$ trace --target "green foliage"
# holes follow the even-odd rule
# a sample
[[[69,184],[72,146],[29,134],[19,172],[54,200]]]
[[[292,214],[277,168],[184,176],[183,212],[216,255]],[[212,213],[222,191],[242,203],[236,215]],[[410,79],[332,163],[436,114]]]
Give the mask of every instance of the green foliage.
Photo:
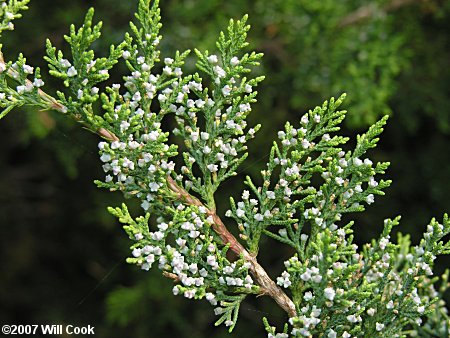
[[[223,299],[220,302],[221,307],[217,307],[214,312],[221,317],[216,321],[215,325],[217,326],[223,323],[229,327],[230,325],[229,332],[233,332],[232,331],[237,322],[239,311],[240,304],[244,300],[246,296],[245,294],[234,296],[227,295],[222,293],[218,293],[219,299]]]
[[[255,202],[249,201],[249,191],[244,192],[243,197],[244,201],[239,203],[244,207],[236,209],[235,202],[231,200],[233,218],[237,221],[245,239],[249,242],[250,252],[257,252],[261,233],[263,232],[269,236],[292,246],[304,258],[304,244],[300,237],[306,220],[313,219],[311,230],[313,235],[317,234],[320,228],[340,219],[342,214],[364,210],[360,202],[373,202],[373,194],[383,194],[382,189],[390,185],[390,181],[375,182],[373,176],[384,172],[389,163],[379,163],[373,170],[371,160],[363,161],[359,159],[369,148],[373,148],[378,140],[375,136],[382,132],[387,116],[371,127],[367,133],[358,138],[355,151],[345,154],[339,146],[347,142],[348,138],[337,136],[330,137],[329,133],[339,131],[339,125],[345,117],[345,111],[335,111],[341,105],[344,95],[336,101],[332,99],[321,107],[317,107],[302,117],[300,126],[297,130],[287,123],[284,131],[278,133],[281,143],[281,148],[276,142],[272,148],[267,170],[262,171],[264,186],[256,188],[249,176],[246,182],[256,196],[260,206],[259,217],[254,218],[253,215],[258,212]],[[316,173],[321,174],[326,182],[317,190],[309,184]],[[266,229],[269,225],[286,226],[278,235]],[[374,181],[364,193],[361,184]],[[317,217],[317,208],[323,209],[322,214],[327,213],[326,217]],[[304,218],[300,219],[293,217],[297,213],[304,213]],[[272,177],[274,172],[280,172],[279,177]],[[300,196],[292,202],[291,196]],[[313,204],[313,209],[309,209],[305,206]],[[337,196],[342,196],[336,202],[334,201]],[[270,182],[275,182],[272,190]],[[356,188],[358,194],[354,194]]]
[[[0,37],[4,30],[13,30],[14,26],[12,22],[14,19],[21,18],[21,11],[28,9],[27,5],[29,2],[29,0],[2,0],[0,4],[0,16],[1,20],[0,27]]]
[[[216,210],[215,194],[226,180],[235,175],[239,166],[247,158],[247,143],[261,126],[249,127],[247,119],[258,94],[254,89],[265,77],[252,75],[253,68],[259,64],[262,54],[247,51],[247,15],[236,21],[230,19],[226,33],[221,33],[216,43],[218,55],[196,50],[198,74],[184,75],[182,68],[190,51],[176,52],[173,58],[160,59],[160,13],[158,1],[140,0],[135,23],[130,24],[131,31],[117,47],[112,45],[108,57],[96,58],[91,46],[100,36],[101,23],[92,26],[93,10],[88,11],[84,23],[77,31],[73,25],[65,39],[71,49],[70,61],[47,40],[47,58],[51,75],[62,80],[69,93],[58,91],[56,99],[43,92],[39,69],[27,65],[21,53],[16,62],[0,62],[0,104],[4,109],[1,118],[14,108],[24,105],[63,112],[103,138],[99,145],[99,153],[106,176],[104,181],[96,181],[96,185],[138,200],[144,212],[143,216],[133,217],[126,206],[107,209],[118,219],[133,242],[128,262],[148,271],[156,263],[164,276],[174,281],[173,294],[196,300],[206,299],[219,317],[215,325],[225,324],[231,332],[236,325],[242,301],[249,295],[270,295],[289,317],[282,333],[277,333],[265,318],[263,322],[269,337],[307,336],[348,337],[375,337],[382,333],[400,337],[431,332],[448,337],[449,322],[442,296],[447,286],[448,273],[444,275],[440,292],[436,292],[432,269],[437,255],[450,254],[450,243],[444,237],[450,233],[450,220],[445,214],[442,224],[433,219],[419,244],[412,247],[408,238],[400,235],[397,243],[391,242],[391,230],[399,224],[399,218],[386,220],[379,239],[363,246],[362,251],[353,242],[353,222],[342,222],[343,215],[362,211],[391,184],[390,180],[376,180],[389,166],[388,162],[372,163],[366,153],[376,146],[388,116],[372,124],[366,133],[358,136],[353,150],[342,150],[349,139],[337,134],[347,112],[339,109],[345,97],[333,98],[302,116],[297,126],[287,123],[272,146],[266,170],[262,171],[262,186],[258,186],[250,176],[244,182],[251,191],[244,190],[240,202],[230,199],[231,208],[225,215],[234,219],[245,245],[241,244],[226,227]],[[302,43],[307,46],[318,36],[331,40],[336,29],[345,27],[350,19],[328,18],[330,13],[345,10],[330,0],[323,3],[300,2],[306,16],[317,15],[324,18],[310,25],[311,34]],[[294,251],[275,283],[256,259],[263,234],[290,247]],[[119,59],[123,59],[128,72],[121,84],[103,85]],[[358,65],[342,63],[333,70],[313,62],[310,67],[339,76],[342,68],[361,80]],[[369,78],[376,77],[384,55],[375,54],[380,45],[375,43],[370,50]],[[386,101],[386,93],[375,90],[364,95],[371,109],[376,103]],[[399,69],[394,65],[378,74],[386,89]],[[173,116],[177,126],[170,133],[162,129],[167,116]],[[25,3],[10,2],[12,11],[26,8]],[[397,51],[401,45],[397,40],[390,42],[388,51]],[[185,143],[180,151],[171,136],[177,136]],[[356,31],[349,30],[345,38],[348,42]],[[287,0],[287,8],[296,8],[297,4]],[[178,171],[174,161],[185,161]],[[93,104],[101,98],[102,110]],[[375,115],[370,115],[365,122],[371,122]]]
[[[174,132],[185,139],[185,144],[191,156],[183,155],[186,166],[184,172],[192,180],[192,188],[195,192],[200,193],[210,207],[215,208],[215,204],[213,195],[223,181],[236,174],[237,167],[245,160],[248,155],[245,144],[259,130],[260,125],[255,126],[245,134],[242,129],[246,127],[246,119],[251,110],[250,104],[256,102],[257,92],[252,90],[265,78],[261,76],[249,80],[241,75],[252,71],[249,67],[258,65],[262,55],[254,52],[245,54],[240,58],[236,57],[248,44],[246,38],[249,27],[246,23],[247,18],[245,15],[242,20],[235,22],[231,19],[228,27],[227,34],[221,32],[217,45],[220,52],[219,57],[214,54],[209,55],[207,51],[203,53],[196,50],[198,58],[197,67],[205,73],[214,84],[210,95],[207,89],[201,90],[201,85],[193,90],[197,100],[189,99],[186,103],[190,111],[177,112],[177,121],[179,128]],[[202,178],[195,178],[192,171],[193,163],[196,163],[202,172]],[[197,83],[201,82],[200,76],[195,74],[194,79]],[[197,112],[201,113],[202,122],[193,114]],[[205,123],[204,131],[200,133],[199,124]],[[214,163],[220,159],[220,169]]]
[[[48,39],[46,43],[47,55],[45,58],[49,65],[49,74],[63,80],[64,86],[70,88],[70,94],[68,97],[63,92],[59,91],[57,93],[60,102],[63,106],[60,110],[73,116],[76,120],[91,126],[94,131],[100,128],[103,123],[101,117],[94,115],[92,104],[97,101],[99,97],[98,93],[99,89],[96,85],[107,80],[110,77],[108,71],[114,66],[121,55],[124,43],[116,47],[111,44],[109,57],[96,58],[93,50],[89,49],[92,43],[100,37],[100,31],[102,26],[101,22],[92,27],[92,22],[94,11],[91,7],[86,16],[83,25],[77,32],[73,24],[70,28],[70,35],[64,37],[71,47],[72,62],[64,58],[62,51],[56,53],[56,49]]]
[[[32,67],[26,64],[26,60],[22,54],[20,54],[16,62],[3,63],[2,57],[0,57],[0,91],[0,107],[4,108],[0,115],[0,119],[7,115],[12,109],[26,105],[30,105],[35,107],[44,109],[48,107],[48,101],[46,97],[42,97],[39,93],[39,88],[44,84],[40,75],[40,70],[37,66],[36,70]],[[35,77],[32,83],[27,77],[31,75]],[[13,83],[18,84],[16,87],[12,87]]]

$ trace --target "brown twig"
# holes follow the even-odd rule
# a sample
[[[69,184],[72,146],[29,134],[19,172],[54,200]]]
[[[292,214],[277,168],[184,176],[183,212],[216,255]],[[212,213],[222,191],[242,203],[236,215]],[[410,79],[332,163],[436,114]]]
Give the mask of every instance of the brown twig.
[[[384,12],[388,12],[396,10],[400,8],[414,3],[424,1],[422,0],[393,0],[378,10],[375,4],[370,4],[359,8],[346,16],[342,19],[338,25],[341,28],[355,24],[368,19],[372,17],[380,10]]]
[[[179,276],[173,273],[167,272],[168,271],[163,271],[162,273],[164,277],[172,279],[175,282],[180,282],[180,280]]]

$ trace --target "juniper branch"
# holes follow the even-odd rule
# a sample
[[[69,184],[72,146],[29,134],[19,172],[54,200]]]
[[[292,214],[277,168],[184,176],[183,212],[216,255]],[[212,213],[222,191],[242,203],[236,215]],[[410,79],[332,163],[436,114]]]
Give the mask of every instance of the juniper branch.
[[[61,113],[66,114],[67,112],[67,107],[62,104],[55,98],[45,92],[41,89],[38,89],[38,94],[47,105],[43,110],[54,110]],[[76,122],[80,123],[87,129],[97,134],[104,139],[111,141],[118,141],[117,136],[112,133],[104,128],[99,128],[92,131],[91,126],[80,119],[75,115],[71,115]],[[16,79],[18,72],[11,67],[9,67],[7,73],[10,78]],[[7,67],[2,53],[0,50],[0,69],[6,69]],[[26,84],[32,85],[32,82],[26,78]]]
[[[292,301],[276,284],[269,276],[262,266],[257,262],[256,257],[250,254],[228,230],[218,215],[213,211],[208,209],[208,214],[212,216],[214,220],[213,228],[220,237],[225,245],[230,244],[230,250],[238,256],[242,256],[245,260],[251,264],[251,272],[260,286],[260,291],[261,295],[267,295],[274,299],[287,314],[291,317],[296,316],[296,311],[295,306]],[[172,191],[178,195],[179,199],[187,204],[195,206],[203,206],[200,200],[190,194],[176,183],[169,175],[167,178],[167,185]],[[56,99],[39,88],[39,94],[48,105],[47,109],[57,111],[61,113],[67,113],[67,108]],[[115,134],[104,128],[100,128],[96,130],[92,130],[90,126],[73,114],[74,121],[81,123],[89,130],[97,134],[104,139],[111,142],[120,140]],[[13,68],[8,68],[8,75],[14,79],[17,73]],[[6,67],[3,57],[0,51],[0,67]],[[176,280],[176,275],[168,273],[164,273],[166,277]]]
[[[70,91],[70,96],[58,91],[56,98],[40,90],[43,85],[39,69],[26,64],[25,58],[21,53],[16,62],[5,62],[0,53],[0,119],[15,107],[26,105],[64,113],[106,141],[99,143],[99,153],[106,176],[104,181],[95,181],[98,186],[139,198],[145,215],[132,217],[125,203],[121,208],[107,208],[118,219],[132,241],[132,256],[126,261],[148,271],[156,261],[164,276],[175,281],[172,293],[209,301],[219,318],[215,325],[225,324],[231,331],[236,324],[240,304],[248,294],[269,295],[290,317],[281,334],[264,321],[269,338],[288,338],[288,329],[294,337],[378,337],[380,333],[403,337],[406,333],[439,332],[448,337],[449,322],[441,292],[435,292],[432,268],[437,255],[450,253],[450,242],[441,240],[450,233],[449,217],[445,215],[442,224],[433,219],[418,246],[412,247],[406,237],[399,236],[398,243],[391,241],[390,232],[400,219],[386,220],[380,239],[364,246],[362,253],[353,242],[353,222],[341,224],[342,215],[361,211],[390,185],[390,181],[378,180],[390,163],[374,163],[365,155],[368,150],[375,147],[387,117],[372,125],[366,133],[358,137],[354,151],[344,152],[340,147],[349,139],[335,134],[347,112],[337,109],[346,95],[329,101],[302,116],[298,127],[286,122],[285,129],[278,132],[279,143],[274,143],[266,170],[262,171],[263,185],[258,188],[249,177],[239,202],[231,201],[231,208],[224,215],[235,220],[245,245],[238,241],[215,211],[214,194],[222,181],[236,174],[236,168],[246,157],[246,142],[253,137],[260,125],[247,129],[246,118],[257,95],[254,89],[263,77],[249,78],[245,76],[263,55],[253,52],[242,56],[240,50],[246,46],[247,16],[238,21],[231,20],[226,34],[222,32],[217,45],[221,56],[195,50],[199,60],[197,67],[215,83],[206,89],[199,74],[184,76],[181,68],[188,53],[176,53],[175,58],[165,58],[162,74],[150,70],[159,59],[160,21],[158,1],[140,0],[137,18],[141,25],[130,24],[134,37],[128,34],[118,47],[111,46],[109,58],[95,58],[89,47],[100,35],[101,23],[92,27],[93,9],[89,10],[82,28],[77,33],[73,25],[67,40],[72,47],[73,65],[47,41],[47,59],[51,66],[50,74],[62,79]],[[264,234],[294,248],[296,252],[284,264],[286,268],[274,282],[257,260],[260,238]],[[178,173],[171,158],[178,155],[177,146],[169,142],[169,134],[161,130],[161,122],[167,113],[174,113],[178,126],[172,133],[183,138],[187,149],[183,154],[185,164]],[[126,93],[121,96],[119,84],[114,84],[99,95],[100,89],[93,86],[107,79],[109,71],[119,59],[123,58],[131,74],[124,77]],[[375,9],[360,9],[346,21],[356,23],[375,14]],[[409,0],[394,0],[379,10],[390,11],[415,1]],[[101,97],[104,116],[94,114],[93,104]],[[13,18],[18,3],[10,0],[6,17]],[[150,215],[156,216],[157,231],[149,227]],[[152,112],[153,99],[160,101],[158,113]],[[193,169],[194,163],[202,174],[200,178]],[[197,124],[199,115],[206,125]],[[28,80],[28,75],[34,75],[34,82]],[[281,288],[289,289],[291,298]]]

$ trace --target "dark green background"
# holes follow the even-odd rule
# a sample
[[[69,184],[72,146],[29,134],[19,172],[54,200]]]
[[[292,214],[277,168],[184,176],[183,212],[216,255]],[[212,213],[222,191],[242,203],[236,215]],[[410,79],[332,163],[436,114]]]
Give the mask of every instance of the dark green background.
[[[366,20],[344,27],[339,26],[342,19],[364,5],[390,6],[391,1],[271,0],[240,1],[196,0],[166,0],[162,2],[163,30],[163,56],[171,56],[174,51],[195,48],[214,50],[214,42],[220,30],[225,28],[230,17],[237,18],[248,12],[253,28],[249,35],[252,48],[265,53],[261,72],[268,76],[260,88],[259,102],[254,107],[249,123],[262,122],[263,128],[250,146],[250,156],[237,177],[226,183],[218,193],[219,212],[226,210],[228,195],[238,195],[246,174],[257,174],[264,164],[271,141],[287,119],[295,123],[305,110],[345,91],[349,96],[345,106],[350,111],[343,133],[354,137],[384,113],[390,113],[391,118],[377,150],[372,151],[372,160],[392,162],[387,176],[395,182],[365,213],[354,216],[357,241],[363,243],[379,233],[384,218],[403,215],[400,231],[410,233],[416,241],[430,218],[450,211],[450,95],[450,1],[417,1],[384,14],[376,13]],[[159,276],[159,270],[147,273],[126,264],[129,242],[115,219],[107,214],[105,206],[121,204],[121,195],[97,190],[92,182],[103,177],[96,151],[97,138],[56,113],[37,112],[25,109],[11,113],[0,124],[0,324],[55,324],[94,325],[99,337],[188,337],[227,336],[226,328],[213,328],[214,317],[210,305],[171,296],[171,282]],[[15,22],[17,30],[3,34],[3,52],[8,60],[14,59],[21,50],[33,66],[40,65],[46,70],[43,60],[45,38],[49,37],[58,48],[67,49],[62,40],[72,22],[80,24],[88,6],[96,7],[96,18],[104,21],[104,38],[94,46],[99,52],[111,43],[120,41],[136,6],[134,1],[107,0],[91,1],[33,0],[23,19]],[[260,317],[267,316],[274,323],[284,323],[284,315],[270,300],[261,299],[244,302],[236,332],[237,336],[264,336]],[[266,239],[261,249],[261,259],[274,277],[279,274],[288,252]],[[440,257],[436,271],[440,271],[449,266],[447,257]],[[56,88],[57,82],[44,76],[44,80]],[[186,65],[193,70],[193,59]]]

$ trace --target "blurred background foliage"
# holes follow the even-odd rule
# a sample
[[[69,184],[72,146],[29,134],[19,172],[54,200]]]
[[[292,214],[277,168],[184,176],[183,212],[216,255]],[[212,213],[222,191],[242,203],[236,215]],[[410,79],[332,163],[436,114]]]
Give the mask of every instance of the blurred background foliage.
[[[346,104],[349,113],[343,132],[354,137],[386,112],[392,116],[378,149],[372,152],[373,160],[393,162],[387,176],[395,181],[386,196],[381,198],[363,214],[354,216],[357,241],[362,244],[380,232],[383,218],[403,215],[401,230],[417,240],[430,218],[450,211],[450,94],[450,0],[227,0],[165,0],[161,3],[163,20],[163,56],[170,56],[177,50],[197,48],[215,51],[215,40],[230,18],[238,18],[248,12],[252,28],[249,37],[251,47],[265,54],[262,67],[257,71],[267,76],[261,87],[259,99],[250,118],[251,124],[261,122],[264,126],[250,148],[250,156],[237,177],[225,184],[218,197],[219,212],[227,209],[229,194],[238,195],[245,175],[258,173],[262,168],[272,141],[286,120],[294,122],[307,110],[344,91],[349,94]],[[170,296],[171,282],[160,276],[158,271],[145,273],[125,264],[129,242],[117,223],[105,210],[107,205],[118,205],[122,199],[121,195],[97,190],[91,182],[103,176],[96,151],[97,138],[56,113],[21,109],[0,122],[0,257],[2,264],[0,278],[0,317],[3,323],[93,324],[99,337],[160,337],[168,334],[178,337],[228,337],[225,328],[213,328],[214,317],[210,305]],[[107,0],[88,1],[32,0],[24,18],[16,22],[16,30],[4,35],[4,55],[9,61],[22,51],[32,65],[47,69],[43,61],[45,37],[49,37],[56,46],[64,50],[63,37],[70,23],[80,24],[88,7],[95,6],[97,19],[104,21],[103,38],[95,47],[100,51],[121,40],[136,7],[135,1]],[[235,334],[251,336],[264,335],[260,319],[264,315],[282,323],[285,317],[270,300],[262,298],[244,304]],[[261,250],[261,259],[274,277],[278,274],[289,252],[266,240],[272,251]],[[449,258],[440,258],[437,271],[449,266]],[[189,59],[186,67],[193,72],[195,60]],[[53,89],[58,85],[55,80],[44,78]]]

